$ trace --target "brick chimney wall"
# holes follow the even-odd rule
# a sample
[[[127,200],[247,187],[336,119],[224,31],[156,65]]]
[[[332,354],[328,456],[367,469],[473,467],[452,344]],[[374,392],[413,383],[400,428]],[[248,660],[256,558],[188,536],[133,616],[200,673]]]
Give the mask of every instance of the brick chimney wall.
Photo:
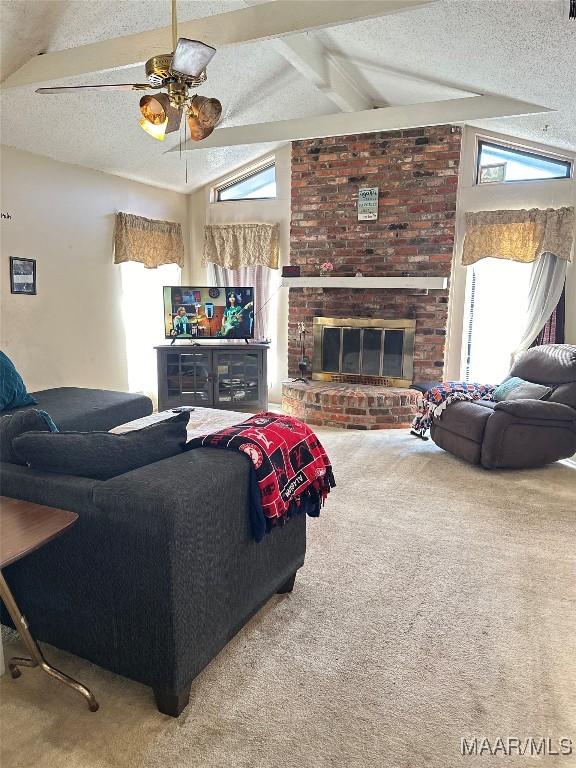
[[[461,140],[461,128],[446,125],[406,130],[299,141],[292,143],[291,264],[300,265],[302,276],[318,276],[318,264],[329,259],[334,265],[333,275],[352,276],[359,270],[366,276],[450,276],[454,241],[455,212]],[[314,316],[401,318],[415,318],[414,381],[443,380],[449,290],[414,291],[406,289],[392,290],[300,289],[291,288],[289,298],[288,364],[290,376],[297,375],[299,354],[298,322],[306,323],[306,353],[312,361],[312,322]],[[357,199],[359,187],[377,187],[379,191],[379,215],[376,221],[357,221]],[[399,230],[393,229],[398,224],[407,226]]]

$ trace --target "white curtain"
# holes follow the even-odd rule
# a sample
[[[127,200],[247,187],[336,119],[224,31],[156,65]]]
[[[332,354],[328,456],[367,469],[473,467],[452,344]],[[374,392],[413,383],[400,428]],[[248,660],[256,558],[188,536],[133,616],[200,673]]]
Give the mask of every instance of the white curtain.
[[[208,263],[209,282],[221,287],[248,286],[253,286],[255,302],[254,311],[254,336],[255,340],[269,339],[274,337],[276,321],[275,303],[270,300],[277,290],[278,276],[278,271],[260,266],[251,266],[234,269],[228,269],[213,263]]]
[[[255,293],[254,334],[255,340],[270,339],[267,368],[269,388],[274,387],[278,379],[278,351],[277,347],[278,327],[278,294],[280,287],[280,271],[261,266],[243,267],[236,269],[228,269],[212,263],[207,264],[209,283],[222,287],[243,286],[253,286]]]
[[[530,347],[546,323],[559,302],[565,282],[568,261],[549,252],[545,252],[533,263],[530,280],[528,299],[528,314],[525,328],[520,342],[514,353],[513,358]]]

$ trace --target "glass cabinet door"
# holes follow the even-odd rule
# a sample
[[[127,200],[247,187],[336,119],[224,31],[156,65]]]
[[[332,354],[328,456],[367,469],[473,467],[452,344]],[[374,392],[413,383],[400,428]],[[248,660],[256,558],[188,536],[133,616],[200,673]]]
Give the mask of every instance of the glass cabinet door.
[[[180,380],[180,357],[179,353],[168,353],[166,356],[166,389],[168,398],[180,398],[181,393]]]
[[[212,403],[212,378],[210,374],[210,352],[192,352],[178,355],[179,363],[178,378],[179,393],[185,403],[193,402],[206,405]],[[170,397],[175,390],[172,383],[177,384],[170,375],[171,367],[170,359],[172,355],[168,354],[168,392]]]
[[[215,405],[220,404],[225,407],[241,410],[245,407],[255,406],[260,402],[259,381],[259,355],[255,352],[241,352],[236,350],[232,352],[215,352]]]

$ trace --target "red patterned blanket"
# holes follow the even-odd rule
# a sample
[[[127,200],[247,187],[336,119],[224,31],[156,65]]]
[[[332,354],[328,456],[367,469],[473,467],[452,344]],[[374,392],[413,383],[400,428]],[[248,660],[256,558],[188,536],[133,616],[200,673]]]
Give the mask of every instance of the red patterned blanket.
[[[257,541],[261,539],[264,532],[296,512],[305,512],[312,516],[317,516],[330,490],[335,484],[332,468],[326,452],[314,432],[303,422],[281,414],[262,412],[250,417],[241,423],[204,436],[193,438],[187,445],[187,449],[202,447],[220,448],[244,452],[250,459],[254,470],[252,474],[256,481],[258,493],[253,493],[251,514],[254,534]]]

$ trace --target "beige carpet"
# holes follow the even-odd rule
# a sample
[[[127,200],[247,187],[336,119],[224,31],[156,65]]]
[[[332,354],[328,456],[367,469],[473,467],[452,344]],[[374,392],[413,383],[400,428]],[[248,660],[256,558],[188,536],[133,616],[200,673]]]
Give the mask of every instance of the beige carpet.
[[[25,670],[17,682],[6,676],[0,681],[3,768],[187,768],[449,768],[462,765],[574,765],[575,758],[460,757],[460,737],[571,737],[576,748],[576,470],[560,463],[538,471],[489,472],[467,466],[435,447],[397,431],[376,433],[322,432],[322,438],[333,461],[338,485],[319,520],[310,521],[308,557],[292,595],[275,597],[194,682],[191,704],[178,721],[156,713],[151,690],[48,647],[49,659],[93,688],[102,706],[92,715],[78,696],[35,670]]]

